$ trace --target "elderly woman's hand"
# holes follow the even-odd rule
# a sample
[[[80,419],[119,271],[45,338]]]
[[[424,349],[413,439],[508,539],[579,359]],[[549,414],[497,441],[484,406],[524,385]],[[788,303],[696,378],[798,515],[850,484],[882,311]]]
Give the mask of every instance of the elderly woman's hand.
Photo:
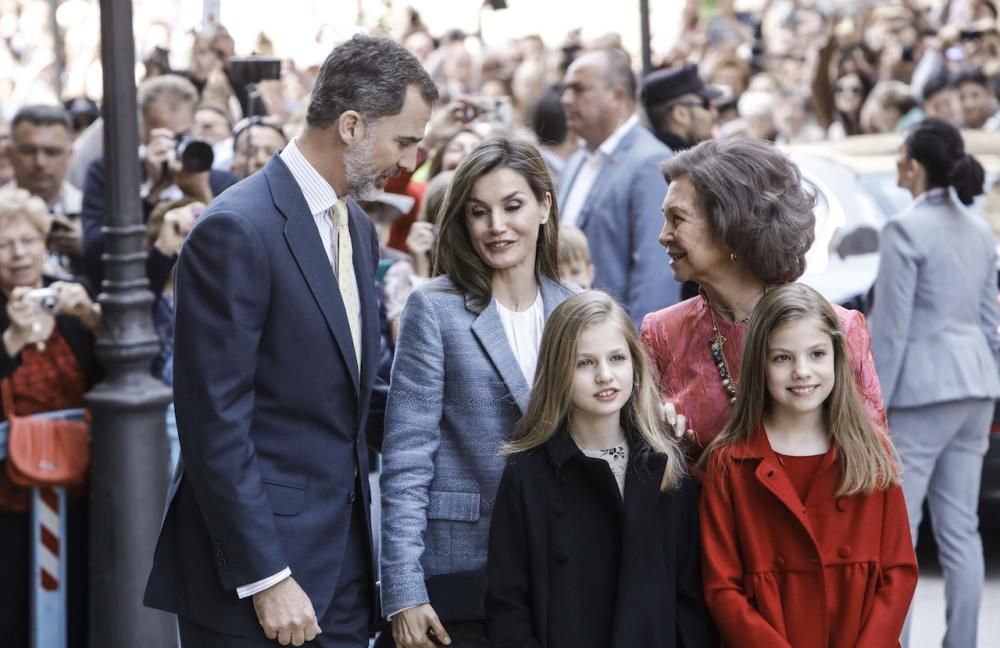
[[[47,340],[55,327],[55,319],[53,314],[43,308],[40,302],[27,296],[31,289],[26,287],[16,287],[11,291],[7,304],[7,312],[10,322],[8,329],[3,333],[2,338],[7,354],[12,357],[17,355],[26,346],[33,343],[40,344]]]
[[[678,441],[696,441],[696,436],[693,429],[687,429],[686,417],[682,414],[677,413],[675,404],[672,402],[665,402],[662,406],[662,413],[667,423],[671,426]]]
[[[101,313],[100,306],[92,301],[83,285],[73,282],[56,281],[51,284],[51,288],[56,291],[56,305],[53,314],[74,317],[79,319],[83,325],[96,334],[100,328],[101,320]]]

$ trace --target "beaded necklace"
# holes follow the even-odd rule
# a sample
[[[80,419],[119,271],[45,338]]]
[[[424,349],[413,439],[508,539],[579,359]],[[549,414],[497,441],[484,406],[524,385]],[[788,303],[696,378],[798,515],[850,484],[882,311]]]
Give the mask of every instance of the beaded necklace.
[[[713,336],[710,341],[710,349],[712,357],[717,367],[720,376],[722,380],[723,389],[729,398],[730,404],[735,404],[736,398],[736,388],[731,376],[723,351],[723,349],[726,339],[721,333],[718,326],[716,313],[709,303],[709,310],[711,315],[712,323]]]
[[[708,306],[711,317],[713,335],[709,342],[711,355],[717,367],[722,383],[723,389],[729,398],[730,405],[735,404],[737,392],[735,382],[732,378],[723,350],[727,339],[721,334],[718,324],[716,311],[705,293],[700,291]],[[737,324],[747,324],[752,314],[752,310],[751,313],[733,322]],[[765,287],[761,294],[767,294],[769,288]]]

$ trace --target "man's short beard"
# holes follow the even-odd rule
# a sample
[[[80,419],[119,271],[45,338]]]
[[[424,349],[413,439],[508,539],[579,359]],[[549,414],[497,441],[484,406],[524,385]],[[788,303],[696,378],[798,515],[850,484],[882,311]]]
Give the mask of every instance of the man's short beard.
[[[344,160],[348,195],[356,200],[372,201],[379,192],[376,182],[382,172],[373,168],[373,164],[375,145],[375,130],[373,126],[369,126],[365,136],[361,141],[346,150]]]

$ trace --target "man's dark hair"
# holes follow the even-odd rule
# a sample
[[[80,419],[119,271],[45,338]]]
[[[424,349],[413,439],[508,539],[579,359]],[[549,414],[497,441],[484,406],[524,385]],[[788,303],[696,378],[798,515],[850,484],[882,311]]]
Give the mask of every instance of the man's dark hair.
[[[963,84],[968,83],[974,83],[983,87],[992,92],[992,87],[987,77],[980,67],[971,67],[963,70],[958,73],[953,80],[953,87],[958,88]]]
[[[545,145],[556,145],[565,142],[568,131],[565,113],[560,101],[561,93],[558,86],[550,86],[538,101],[532,111],[531,120],[532,127],[539,141]]]
[[[438,99],[437,88],[419,61],[401,45],[390,39],[357,35],[333,50],[320,68],[306,116],[308,127],[323,129],[331,125],[347,110],[356,110],[366,122],[401,113],[408,88],[416,85],[422,97],[429,105]]]
[[[68,132],[72,133],[72,120],[68,111],[61,106],[38,104],[23,107],[17,111],[10,125],[12,137],[16,128],[22,123],[27,123],[40,126],[62,125]]]
[[[924,85],[922,92],[922,102],[930,101],[936,95],[943,91],[950,89],[952,85],[950,77],[947,71],[943,71],[930,77]]]

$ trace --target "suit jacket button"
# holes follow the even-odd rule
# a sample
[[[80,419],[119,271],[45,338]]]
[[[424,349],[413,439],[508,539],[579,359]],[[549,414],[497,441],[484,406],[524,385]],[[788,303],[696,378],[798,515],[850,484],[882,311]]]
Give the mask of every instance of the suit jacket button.
[[[227,563],[227,560],[223,557],[219,556],[217,563],[220,567],[225,567]]]
[[[842,559],[847,559],[851,554],[851,548],[845,544],[838,549],[838,556]]]
[[[785,561],[782,556],[777,556],[774,561],[775,566],[779,569],[783,569],[785,566]]]
[[[352,491],[353,492],[350,492],[348,496],[348,501],[353,504],[356,500],[356,493]]]

